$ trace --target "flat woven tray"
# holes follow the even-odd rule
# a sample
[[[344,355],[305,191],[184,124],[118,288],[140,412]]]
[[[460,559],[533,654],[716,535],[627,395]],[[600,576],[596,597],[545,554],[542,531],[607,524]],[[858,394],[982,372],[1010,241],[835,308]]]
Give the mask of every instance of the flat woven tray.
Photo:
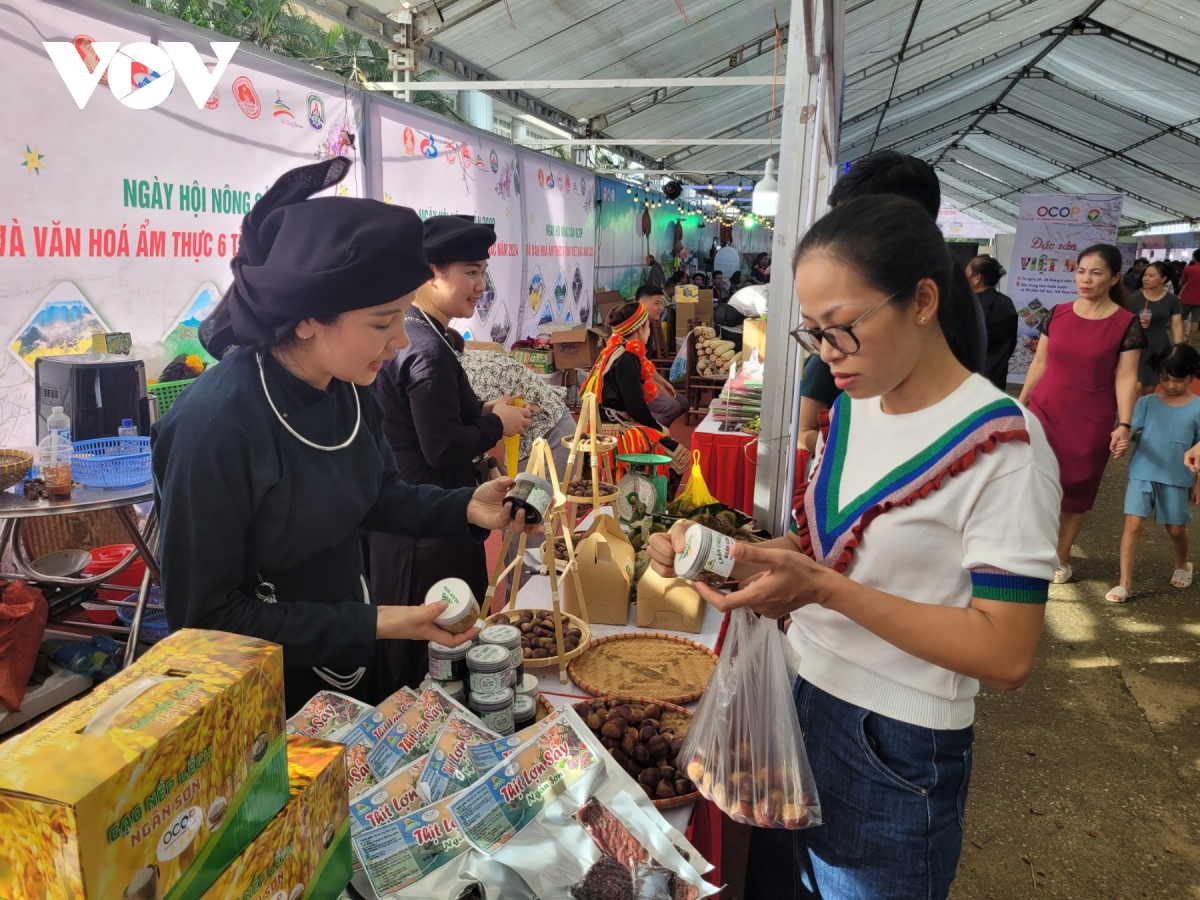
[[[564,612],[562,614],[564,631],[569,625],[573,625],[581,630],[582,636],[578,647],[565,656],[568,661],[575,659],[587,649],[591,642],[591,632],[589,624],[583,620]],[[523,665],[527,668],[535,668],[551,666],[557,666],[559,662],[559,655],[540,659],[526,658]],[[506,609],[494,614],[485,620],[488,625],[496,624],[499,616],[504,615],[511,619],[516,618],[525,608]],[[550,612],[547,610],[532,609],[533,613]]]
[[[686,703],[699,699],[709,681],[719,658],[709,649],[694,641],[669,634],[634,632],[614,635],[592,641],[586,652],[571,661],[568,667],[569,675],[581,689],[595,696],[611,697],[640,703],[657,702]]]

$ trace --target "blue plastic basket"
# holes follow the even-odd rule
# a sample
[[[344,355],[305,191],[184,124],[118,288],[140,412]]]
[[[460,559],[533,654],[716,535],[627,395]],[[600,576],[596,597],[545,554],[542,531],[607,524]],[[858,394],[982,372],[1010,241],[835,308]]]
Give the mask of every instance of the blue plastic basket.
[[[112,489],[131,488],[151,481],[151,466],[150,439],[146,437],[114,437],[81,441],[74,444],[71,463],[72,477],[79,483],[89,487]]]
[[[169,632],[165,610],[163,608],[160,588],[156,586],[151,589],[143,616],[140,640],[145,643],[155,643],[165,638]],[[117,610],[119,619],[127,626],[131,626],[137,609],[132,606],[118,606]],[[137,601],[137,593],[133,593],[124,599],[132,603]]]

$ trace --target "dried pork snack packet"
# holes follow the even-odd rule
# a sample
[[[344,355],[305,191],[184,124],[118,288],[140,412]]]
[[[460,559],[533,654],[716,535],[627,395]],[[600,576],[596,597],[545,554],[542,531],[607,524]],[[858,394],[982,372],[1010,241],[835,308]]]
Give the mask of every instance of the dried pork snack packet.
[[[709,897],[719,889],[707,884],[689,858],[706,870],[711,869],[679,833],[670,827],[636,784],[604,750],[578,715],[566,705],[537,725],[534,737],[470,788],[451,799],[450,808],[472,845],[517,872],[541,900],[569,900],[581,890],[589,872],[605,855],[573,815],[595,796],[641,847],[636,857],[670,869],[679,884],[687,885],[680,897]],[[632,891],[632,877],[626,868],[627,884]]]
[[[368,754],[367,761],[372,776],[379,782],[397,769],[411,762],[429,751],[442,725],[456,704],[437,687],[420,693],[416,702],[395,721],[382,738]]]
[[[426,802],[433,803],[449,795],[457,793],[475,783],[486,770],[476,766],[469,752],[472,745],[493,743],[500,736],[484,727],[476,717],[456,710],[446,720],[434,743],[420,777],[417,788]]]
[[[287,720],[286,733],[330,740],[334,734],[349,728],[368,715],[372,708],[368,705],[343,694],[332,691],[319,691],[295,714]]]
[[[536,723],[509,736],[492,741],[473,745],[468,748],[472,761],[478,769],[484,772],[488,771],[511,756],[521,745],[531,740],[539,727],[540,723]]]
[[[401,688],[377,706],[367,715],[347,728],[337,733],[333,739],[347,746],[346,766],[348,788],[351,798],[376,784],[376,780],[370,770],[367,759],[370,752],[392,726],[416,701],[418,694],[408,688]]]

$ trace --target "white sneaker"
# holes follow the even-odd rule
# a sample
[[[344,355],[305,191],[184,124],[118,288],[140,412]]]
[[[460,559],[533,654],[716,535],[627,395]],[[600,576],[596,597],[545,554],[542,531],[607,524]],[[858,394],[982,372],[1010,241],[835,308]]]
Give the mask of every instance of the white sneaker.
[[[1068,583],[1072,579],[1073,571],[1071,565],[1062,565],[1055,570],[1052,583],[1056,585],[1060,585]]]

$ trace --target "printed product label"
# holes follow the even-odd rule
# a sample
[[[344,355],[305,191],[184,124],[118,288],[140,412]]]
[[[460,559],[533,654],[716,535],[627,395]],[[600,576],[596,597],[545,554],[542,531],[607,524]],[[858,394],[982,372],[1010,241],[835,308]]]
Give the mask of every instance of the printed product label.
[[[540,722],[533,739],[475,785],[451,799],[449,808],[471,842],[486,854],[492,854],[536,818],[544,808],[600,762],[578,733],[557,714]]]
[[[418,782],[418,790],[427,803],[437,802],[444,797],[458,792],[474,783],[487,769],[477,769],[470,754],[471,745],[494,741],[503,733],[479,728],[460,713],[456,712],[447,719],[435,741]],[[485,716],[484,723],[492,727]]]
[[[726,578],[731,575],[735,562],[732,555],[735,542],[732,538],[719,534],[714,534],[713,539],[706,566],[709,571]]]
[[[515,674],[512,668],[507,668],[499,672],[489,673],[471,672],[469,678],[470,690],[471,694],[480,694],[499,693],[513,686],[515,682]]]
[[[513,648],[510,653],[511,660],[511,664],[514,670],[522,666],[524,661],[523,650],[519,645],[517,648]],[[515,676],[514,678],[514,686],[515,684]]]
[[[439,658],[430,655],[428,659],[428,673],[429,677],[437,681],[451,681],[453,677],[453,664],[452,660]]]
[[[450,862],[468,849],[466,838],[449,811],[447,799],[438,803],[405,815],[399,821],[363,832],[353,837],[354,848],[377,895],[382,896],[399,891]]]
[[[286,730],[288,734],[298,734],[303,736],[327,739],[332,735],[354,724],[371,712],[371,707],[352,698],[333,691],[321,691],[312,697],[301,710],[287,720]]]
[[[512,706],[502,710],[488,712],[481,715],[482,721],[490,728],[500,735],[510,734],[514,729],[514,723],[512,711]]]
[[[367,761],[371,774],[380,782],[398,768],[408,764],[429,751],[441,726],[450,712],[448,704],[439,693],[433,690],[425,690],[417,699],[388,730],[367,756]]]
[[[533,485],[530,490],[526,502],[538,510],[543,516],[550,505],[551,495],[545,489],[538,485]]]

